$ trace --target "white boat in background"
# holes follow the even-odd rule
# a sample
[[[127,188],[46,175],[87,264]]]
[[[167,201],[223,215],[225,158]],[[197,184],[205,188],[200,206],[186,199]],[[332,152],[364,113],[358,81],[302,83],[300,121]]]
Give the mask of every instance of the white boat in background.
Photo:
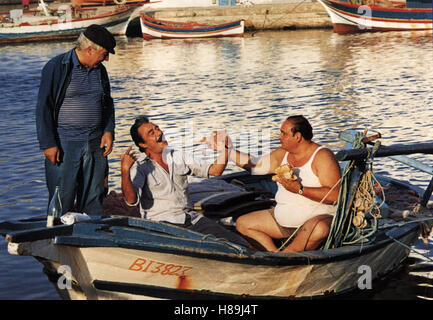
[[[225,23],[215,24],[203,24],[195,22],[178,22],[154,19],[145,14],[141,13],[140,18],[141,31],[144,39],[169,39],[199,38],[222,37],[234,37],[243,36],[244,32],[244,20],[239,20]]]
[[[433,28],[432,19],[432,1],[428,0],[416,0],[398,1],[380,0],[382,1],[366,0],[362,1],[318,0],[326,10],[332,21],[334,32],[341,34],[351,33],[381,31],[401,31],[430,30]]]
[[[98,24],[105,27],[114,34],[122,33],[118,26],[127,22],[133,9],[137,7],[136,5],[127,5],[108,7],[74,8],[66,4],[64,4],[53,10],[48,9],[45,5],[40,6],[37,10],[24,10],[18,9],[7,12],[0,12],[0,44],[15,42],[21,42],[47,40],[59,40],[73,38],[77,36],[89,26],[93,24]]]

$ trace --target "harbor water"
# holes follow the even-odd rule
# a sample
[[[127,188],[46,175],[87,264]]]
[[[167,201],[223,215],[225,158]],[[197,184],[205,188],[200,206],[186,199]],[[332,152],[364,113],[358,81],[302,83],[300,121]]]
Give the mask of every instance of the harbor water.
[[[288,115],[303,114],[311,121],[314,129],[314,140],[336,151],[345,145],[338,139],[338,132],[348,129],[368,129],[370,133],[381,132],[383,144],[427,142],[433,138],[433,97],[433,49],[431,32],[411,32],[371,33],[341,36],[329,30],[307,30],[303,31],[276,31],[249,33],[243,38],[144,41],[140,38],[117,37],[116,53],[105,64],[109,72],[116,109],[116,139],[113,152],[109,158],[110,167],[109,188],[120,193],[119,155],[131,145],[129,128],[138,115],[147,115],[161,127],[170,143],[183,148],[197,156],[211,159],[214,155],[199,142],[203,135],[215,129],[227,129],[240,149],[258,154],[278,146],[279,126]],[[0,221],[32,217],[44,214],[48,203],[48,195],[45,184],[43,154],[38,147],[35,124],[35,105],[42,67],[52,57],[73,47],[73,42],[47,42],[0,46],[0,94],[2,103],[0,122]],[[32,257],[8,255],[5,239],[0,237],[0,299],[60,299],[54,287],[42,271],[42,265]],[[433,299],[432,282],[433,274],[432,270],[415,273],[404,267],[385,281],[373,285],[371,292],[355,292],[351,298],[386,299]],[[395,162],[378,160],[375,166],[377,171],[425,189],[432,177]],[[432,241],[430,236],[428,248],[420,239],[414,246],[418,251],[433,258]],[[413,157],[433,166],[433,156],[415,155]],[[240,170],[229,164],[227,172]]]

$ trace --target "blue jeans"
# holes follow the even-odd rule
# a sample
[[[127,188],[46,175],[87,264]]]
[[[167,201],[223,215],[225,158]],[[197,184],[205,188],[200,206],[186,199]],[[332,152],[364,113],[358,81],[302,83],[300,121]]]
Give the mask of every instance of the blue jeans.
[[[62,205],[62,214],[71,211],[83,212],[89,215],[103,215],[102,202],[106,192],[105,187],[105,178],[108,172],[108,163],[107,158],[103,156],[104,149],[100,149],[100,138],[87,141],[61,141],[61,161],[60,165],[53,165],[47,158],[45,161],[46,181],[49,192],[49,201],[52,197],[56,186],[59,186]],[[73,206],[75,201],[77,206]]]

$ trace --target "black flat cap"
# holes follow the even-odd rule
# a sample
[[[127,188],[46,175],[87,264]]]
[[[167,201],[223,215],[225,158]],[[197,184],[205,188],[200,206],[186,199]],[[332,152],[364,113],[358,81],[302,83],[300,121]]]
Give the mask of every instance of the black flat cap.
[[[104,27],[96,24],[94,24],[87,27],[87,28],[84,32],[84,36],[94,43],[99,45],[104,48],[110,53],[113,54],[115,53],[114,48],[116,46],[116,42],[113,35]]]

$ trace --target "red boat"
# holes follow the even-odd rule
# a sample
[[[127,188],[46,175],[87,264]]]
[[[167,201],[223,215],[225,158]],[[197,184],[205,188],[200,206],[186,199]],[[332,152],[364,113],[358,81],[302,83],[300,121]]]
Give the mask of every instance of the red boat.
[[[141,13],[140,18],[141,28],[142,34],[144,39],[152,39],[157,38],[162,39],[185,38],[199,38],[222,37],[234,37],[243,36],[244,32],[244,20],[238,20],[230,22],[213,25],[209,24],[203,24],[195,22],[179,22],[162,20],[158,20]]]
[[[318,0],[324,7],[332,20],[334,32],[341,34],[360,32],[383,31],[427,30],[432,30],[432,0],[407,0],[406,2],[382,0],[350,0],[346,1],[332,0]]]

